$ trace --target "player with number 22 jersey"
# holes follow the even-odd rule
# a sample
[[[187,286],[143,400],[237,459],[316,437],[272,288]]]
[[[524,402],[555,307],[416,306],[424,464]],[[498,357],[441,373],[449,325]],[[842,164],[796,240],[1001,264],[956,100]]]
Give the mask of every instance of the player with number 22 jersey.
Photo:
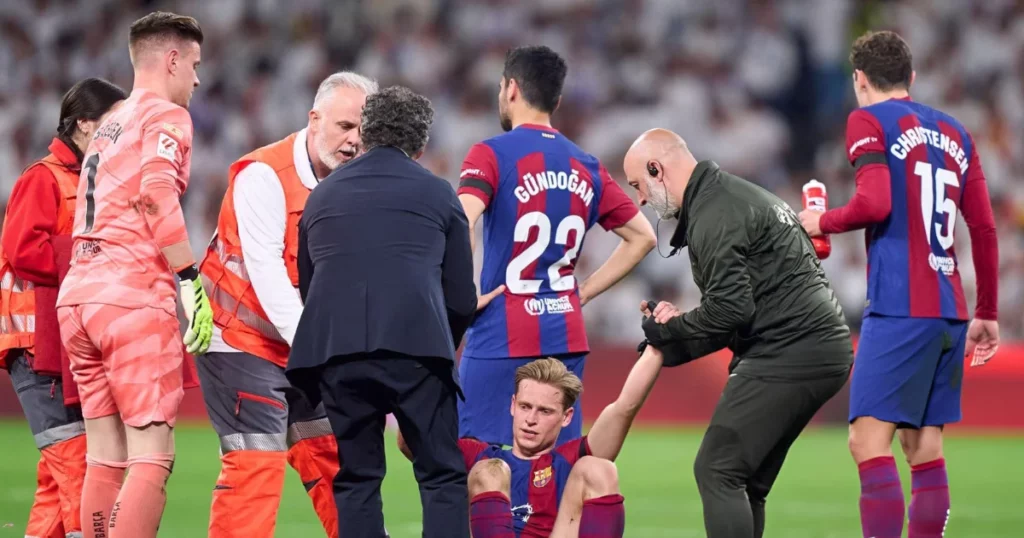
[[[547,47],[523,47],[509,51],[499,94],[501,121],[505,133],[472,146],[463,164],[458,192],[472,228],[482,213],[484,250],[480,283],[483,290],[505,289],[482,308],[467,334],[459,371],[467,399],[460,409],[460,436],[472,436],[491,443],[510,445],[512,426],[509,412],[516,368],[538,357],[558,357],[577,375],[582,377],[583,357],[589,350],[581,307],[627,274],[654,246],[654,235],[649,222],[599,162],[550,126],[550,115],[557,106],[566,69],[564,61]],[[573,272],[588,229],[597,224],[622,236],[623,243],[614,255],[581,285]],[[582,420],[578,407],[572,423],[561,432],[560,443],[582,436]]]
[[[638,213],[638,209],[599,162],[552,128],[532,125],[522,125],[511,131],[474,146],[465,160],[459,193],[476,195],[489,207],[484,214],[484,261],[481,276],[481,289],[492,289],[504,284],[507,290],[481,312],[468,332],[465,353],[476,358],[535,357],[585,353],[589,350],[574,273],[574,265],[581,250],[587,229],[597,223],[609,230],[622,226]]]

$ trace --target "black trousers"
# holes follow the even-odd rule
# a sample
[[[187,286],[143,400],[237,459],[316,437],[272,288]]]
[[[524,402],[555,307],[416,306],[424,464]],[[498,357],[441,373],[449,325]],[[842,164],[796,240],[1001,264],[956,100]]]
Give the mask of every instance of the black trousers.
[[[765,501],[781,469],[789,449],[817,411],[842,388],[848,377],[848,373],[815,379],[797,380],[777,380],[735,374],[731,375],[715,410],[696,457],[694,471],[703,506],[707,538],[761,538],[765,524]]]
[[[406,357],[382,357],[378,355],[336,357],[326,366],[321,383],[321,392],[328,418],[337,440],[341,470],[334,479],[333,487],[339,522],[339,538],[386,538],[380,487],[386,471],[384,433],[387,413],[394,413],[407,444],[414,455],[413,468],[419,486],[423,511],[423,538],[469,538],[467,473],[458,442],[457,394],[453,380],[451,362],[441,359],[422,359]]]

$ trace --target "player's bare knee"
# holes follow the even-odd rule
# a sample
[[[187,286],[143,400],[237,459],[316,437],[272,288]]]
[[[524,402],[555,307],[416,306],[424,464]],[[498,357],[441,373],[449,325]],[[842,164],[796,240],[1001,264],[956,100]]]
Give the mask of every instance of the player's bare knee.
[[[849,430],[848,447],[853,458],[857,464],[877,457],[892,456],[891,444],[892,440],[892,425],[866,416],[855,420],[850,426]]]
[[[87,454],[91,457],[101,461],[124,462],[128,459],[128,452],[124,427],[117,414],[98,418],[85,420]]]
[[[914,459],[914,455],[917,451],[918,447],[916,436],[910,435],[906,435],[902,432],[900,432],[899,439],[902,450],[908,462],[912,461]]]
[[[174,453],[173,428],[165,422],[156,422],[140,427],[125,426],[125,435],[127,442],[127,450],[129,458],[153,453],[170,454]]]
[[[898,435],[907,463],[912,466],[919,465],[943,458],[941,430],[931,427],[926,427],[919,430],[901,430]]]
[[[617,468],[615,464],[609,460],[586,455],[574,465],[573,472],[579,473],[585,484],[585,490],[584,495],[585,499],[594,498],[619,493],[619,488]]]
[[[500,492],[510,497],[511,483],[511,469],[505,461],[497,458],[493,458],[478,462],[471,469],[468,476],[468,487],[470,497],[489,492]]]

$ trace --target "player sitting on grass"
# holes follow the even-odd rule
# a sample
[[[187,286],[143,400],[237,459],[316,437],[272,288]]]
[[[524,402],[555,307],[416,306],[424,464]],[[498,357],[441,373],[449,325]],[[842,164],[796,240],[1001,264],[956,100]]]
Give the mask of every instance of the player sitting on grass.
[[[508,449],[466,437],[459,441],[469,472],[468,483],[471,502],[471,525],[474,538],[619,538],[623,536],[625,513],[614,461],[638,412],[654,384],[663,365],[663,353],[647,345],[629,375],[618,398],[604,409],[585,437],[555,446],[560,432],[573,420],[573,407],[583,388],[581,380],[560,361],[552,358],[538,359],[518,368],[515,377],[516,390],[511,401],[511,414],[513,418],[513,447]],[[414,458],[399,433],[399,447],[408,458]]]

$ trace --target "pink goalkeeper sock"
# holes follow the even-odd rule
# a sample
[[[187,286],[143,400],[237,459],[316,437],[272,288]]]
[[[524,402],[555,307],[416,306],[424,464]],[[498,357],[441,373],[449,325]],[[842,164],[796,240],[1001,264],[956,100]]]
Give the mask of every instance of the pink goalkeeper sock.
[[[156,538],[166,501],[165,485],[170,474],[174,458],[173,454],[159,454],[146,457],[129,458],[128,473],[111,515],[109,529],[109,538]]]

